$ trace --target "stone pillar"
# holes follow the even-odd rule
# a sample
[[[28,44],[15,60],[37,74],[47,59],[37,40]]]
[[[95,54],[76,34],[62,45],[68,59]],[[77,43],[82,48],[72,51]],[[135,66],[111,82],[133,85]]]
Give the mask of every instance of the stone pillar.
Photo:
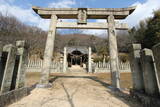
[[[141,52],[141,59],[143,74],[144,82],[145,92],[150,95],[157,95],[159,93],[156,77],[156,70],[153,62],[154,62],[152,50],[148,49],[143,49]]]
[[[16,52],[16,48],[12,45],[11,44],[9,45],[4,46],[3,51],[7,52],[8,53],[7,57],[6,66],[5,64],[4,74],[1,87],[1,93],[4,93],[10,91],[12,79],[13,72],[15,64]]]
[[[63,72],[66,72],[67,64],[67,50],[65,46],[64,48],[64,53],[63,66]]]
[[[116,88],[120,88],[120,75],[119,71],[118,58],[118,51],[117,46],[116,33],[115,24],[114,17],[115,16],[111,15],[109,16],[108,17],[108,30],[109,46],[109,50],[110,60],[111,74],[111,78],[112,86],[114,86]]]
[[[154,46],[153,45],[153,49],[152,47],[154,57],[157,70],[157,80],[159,89],[160,91],[160,43]]]
[[[141,44],[132,44],[130,47],[130,64],[132,75],[133,85],[133,89],[139,91],[143,91],[144,89],[143,74],[141,66],[140,57]]]
[[[92,66],[91,55],[92,51],[91,53],[91,47],[89,47],[88,52],[88,72],[91,73],[92,73]]]
[[[27,58],[28,60],[27,53],[27,52],[25,48],[25,41],[17,41],[16,44],[17,48],[18,46],[17,53],[18,57],[19,55],[19,60],[18,69],[16,83],[16,88],[21,88],[25,86],[25,64],[27,64]]]
[[[49,79],[50,67],[52,63],[52,59],[54,47],[54,43],[56,31],[57,17],[56,15],[52,15],[51,18],[51,20],[48,34],[46,42],[46,45],[44,54],[43,67],[41,73],[41,82],[40,80],[41,85],[44,85],[44,87],[48,85],[49,81]]]

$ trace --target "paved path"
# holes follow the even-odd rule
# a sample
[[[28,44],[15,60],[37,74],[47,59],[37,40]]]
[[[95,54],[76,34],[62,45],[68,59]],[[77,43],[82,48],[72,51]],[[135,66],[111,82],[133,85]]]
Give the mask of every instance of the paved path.
[[[48,89],[38,89],[38,88],[33,90],[30,95],[15,103],[9,106],[10,107],[140,107],[140,105],[135,101],[131,98],[130,98],[128,94],[125,94],[121,92],[115,91],[109,86],[105,83],[95,78],[83,73],[77,73],[69,75],[57,77],[53,79],[53,84],[52,88]]]

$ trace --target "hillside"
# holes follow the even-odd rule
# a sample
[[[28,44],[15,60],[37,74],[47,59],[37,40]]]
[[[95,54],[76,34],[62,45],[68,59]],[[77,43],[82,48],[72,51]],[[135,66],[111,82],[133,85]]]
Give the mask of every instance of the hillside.
[[[18,40],[25,40],[27,45],[26,46],[28,50],[30,56],[37,54],[39,58],[40,57],[44,57],[43,56],[45,45],[47,34],[47,32],[39,28],[34,26],[30,26],[21,22],[14,17],[12,16],[4,16],[0,14],[0,41],[5,44],[11,43],[13,44]],[[102,38],[95,35],[77,34],[63,34],[65,35],[60,34],[56,34],[55,42],[55,46],[54,51],[56,53],[63,51],[64,46],[91,46],[93,52],[103,56],[104,55],[108,55],[108,41],[106,36],[106,38]],[[119,51],[127,52],[127,48],[126,47],[129,42],[129,38],[126,34],[122,33],[118,35],[118,45]]]
[[[55,45],[55,49],[58,51],[61,51],[62,50],[64,46],[90,46],[94,48],[94,45],[98,45],[99,44],[103,41],[104,41],[104,39],[96,36],[83,34],[70,34],[62,35],[58,34],[60,35],[56,35]]]

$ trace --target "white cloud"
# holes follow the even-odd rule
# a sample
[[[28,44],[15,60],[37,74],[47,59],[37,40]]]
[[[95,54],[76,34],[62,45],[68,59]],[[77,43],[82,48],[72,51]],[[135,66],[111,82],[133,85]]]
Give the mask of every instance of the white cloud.
[[[49,27],[49,24],[50,20],[43,19],[41,18],[37,15],[33,11],[30,7],[30,9],[25,9],[15,5],[12,3],[16,0],[0,0],[0,11],[3,15],[7,15],[5,14],[11,15],[15,17],[24,23],[25,23],[36,26],[40,28],[42,28],[42,29],[47,31]],[[76,2],[72,0],[66,0],[60,1],[60,0],[57,2],[53,2],[49,4],[49,6],[62,8],[62,7],[67,8],[68,6],[68,8],[74,5],[76,5]]]
[[[152,17],[153,15],[153,11],[159,9],[160,7],[159,3],[160,5],[160,0],[148,0],[144,3],[137,2],[131,5],[133,6],[137,5],[137,7],[135,11],[129,16],[128,17],[128,18],[124,20],[125,22],[129,23],[130,26],[135,26],[136,25],[142,20],[146,19],[148,17]]]
[[[6,1],[1,1],[0,4],[0,12],[4,15],[8,14],[13,16],[20,20],[22,22],[32,25],[42,28],[44,30],[48,30],[49,25],[49,21],[48,20],[44,20],[42,19],[34,13],[32,9],[24,9],[15,5],[11,4],[10,2],[14,0],[8,0]]]
[[[108,34],[107,33],[107,29],[105,30],[101,30],[91,29],[93,30],[89,29],[85,29],[81,30],[83,34],[86,34],[100,36],[107,36]]]
[[[73,0],[58,0],[60,1],[50,3],[49,6],[49,7],[54,8],[68,8],[72,7],[76,5],[76,2]]]
[[[83,29],[81,30],[83,34],[88,34],[100,36],[106,36],[107,34],[107,28],[106,30],[102,30],[98,29],[100,30],[94,29]],[[102,19],[98,19],[94,22],[105,22],[107,21]]]

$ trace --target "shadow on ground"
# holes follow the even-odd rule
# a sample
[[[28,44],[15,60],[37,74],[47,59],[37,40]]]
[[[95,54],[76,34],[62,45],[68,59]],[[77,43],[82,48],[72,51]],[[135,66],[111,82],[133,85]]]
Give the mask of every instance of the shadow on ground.
[[[41,101],[41,106],[42,106],[49,102],[50,101],[54,100],[63,101],[68,101],[70,105],[70,107],[75,107],[74,103],[73,102],[73,98],[76,93],[77,93],[80,86],[77,87],[74,92],[70,95],[67,88],[65,87],[64,83],[61,83],[61,87],[62,86],[67,97],[67,99],[63,98],[56,98],[46,99],[46,101],[42,102]],[[54,79],[55,80],[58,78]]]
[[[90,79],[100,84],[106,88],[107,89],[106,91],[110,93],[112,95],[120,100],[126,104],[131,107],[138,107],[135,105],[133,105],[133,102],[137,102],[136,103],[138,102],[128,94],[123,92],[123,90],[121,89],[114,88],[109,84],[100,80],[95,76],[56,76],[52,78],[51,78],[49,82],[52,83],[59,78],[83,78]],[[65,87],[63,83],[61,84],[65,92],[69,103],[71,107],[75,107],[73,101],[73,97],[76,92],[77,92],[78,88],[75,90],[75,92],[70,95],[68,92],[67,88]]]

